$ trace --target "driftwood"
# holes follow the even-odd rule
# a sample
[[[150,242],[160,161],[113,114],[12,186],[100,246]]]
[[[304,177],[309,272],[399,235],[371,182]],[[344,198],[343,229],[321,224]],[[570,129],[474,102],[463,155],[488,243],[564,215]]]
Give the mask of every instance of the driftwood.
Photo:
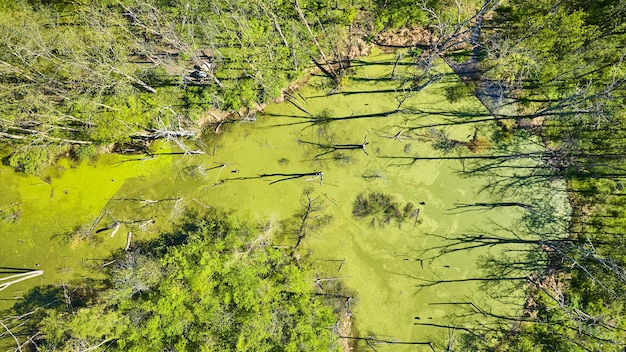
[[[4,278],[0,278],[0,281],[13,280],[2,284],[0,284],[0,291],[1,291],[16,283],[38,276],[42,275],[44,272],[43,270],[33,270],[35,271],[24,272],[26,273],[21,273],[9,276]]]
[[[111,198],[111,200],[116,201],[135,201],[147,204],[154,204],[167,201],[172,201],[179,202],[183,200],[183,198],[177,197],[159,199],[155,200],[151,199],[133,198],[130,198],[123,197],[119,198]]]
[[[88,232],[88,236],[90,236],[94,233],[95,229],[100,222],[104,217],[110,213],[110,210],[103,210],[96,219],[93,223]],[[101,231],[99,230],[96,233]]]
[[[13,333],[7,326],[5,323],[0,320],[0,323],[5,329],[12,337],[15,341],[17,345],[17,351],[22,352],[21,345],[19,341],[15,335]]]
[[[146,140],[166,139],[177,138],[191,138],[196,136],[196,131],[182,131],[160,130],[151,130],[149,134],[142,134],[135,137]]]
[[[165,139],[172,142],[176,143],[181,150],[186,154],[205,154],[205,152],[200,150],[191,150],[179,139],[183,138],[188,139],[194,138],[198,135],[196,131],[186,130],[170,130],[165,128],[163,129],[155,129],[133,136],[132,138],[141,140],[145,142],[153,141],[159,139]]]
[[[125,248],[124,251],[128,251],[130,247],[132,238],[132,232],[128,232],[127,237],[127,243]]]
[[[114,237],[114,236],[119,229],[121,225],[121,222],[115,222],[115,226],[110,236],[110,237]]]
[[[111,261],[110,261],[106,263],[103,264],[102,267],[105,267],[115,263],[116,261],[117,260],[113,260]]]
[[[112,237],[119,228],[121,224],[121,222],[119,221],[114,221],[114,222],[105,227],[100,229],[95,232],[98,233],[108,230],[113,229],[113,232],[111,236]]]

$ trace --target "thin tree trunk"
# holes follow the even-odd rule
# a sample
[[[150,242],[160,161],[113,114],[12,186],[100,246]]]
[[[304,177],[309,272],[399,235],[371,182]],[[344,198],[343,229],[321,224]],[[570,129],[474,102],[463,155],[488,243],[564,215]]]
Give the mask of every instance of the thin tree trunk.
[[[278,22],[276,16],[270,11],[263,6],[261,6],[261,9],[265,12],[267,17],[272,21],[274,27],[279,34],[286,48],[290,48],[288,42],[283,34],[282,30],[279,23]]]
[[[305,26],[310,36],[317,48],[325,64],[329,64],[329,61],[320,45],[310,27],[307,20],[306,20],[305,16],[300,7],[299,0],[294,0],[294,7],[298,14],[300,19]],[[329,65],[327,70],[331,73],[332,77],[336,76],[333,68]]]

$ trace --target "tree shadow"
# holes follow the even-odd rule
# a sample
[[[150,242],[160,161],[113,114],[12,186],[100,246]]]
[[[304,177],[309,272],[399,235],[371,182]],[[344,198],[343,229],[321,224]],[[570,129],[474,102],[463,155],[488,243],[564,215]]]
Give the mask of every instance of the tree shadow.
[[[290,173],[269,173],[259,174],[255,176],[247,176],[227,178],[221,179],[220,182],[233,181],[247,180],[258,179],[266,179],[269,181],[269,185],[271,185],[282,182],[301,178],[306,177],[305,181],[310,181],[319,180],[320,183],[323,183],[323,179],[324,173],[321,171],[312,171],[314,172]]]
[[[25,293],[20,301],[16,302],[11,308],[0,312],[0,317],[6,331],[0,331],[0,339],[13,338],[21,343],[15,350],[29,349],[27,350],[36,350],[36,341],[41,333],[39,329],[39,322],[49,316],[49,311],[62,312],[73,314],[79,309],[87,306],[96,296],[98,291],[106,287],[105,281],[101,280],[82,278],[73,283],[66,283],[55,285],[38,286]]]
[[[460,155],[452,156],[448,155],[430,156],[404,156],[382,155],[378,156],[379,158],[399,161],[404,160],[408,161],[406,163],[392,164],[389,166],[410,166],[419,161],[439,161],[443,160],[476,161],[489,161],[496,164],[501,164],[509,161],[523,159],[531,159],[543,156],[545,152],[529,152],[525,153],[508,154],[486,155]]]
[[[316,148],[321,150],[322,152],[314,156],[315,159],[329,154],[346,150],[362,150],[365,155],[370,155],[367,153],[366,146],[370,143],[367,141],[367,137],[365,137],[363,143],[359,144],[330,144],[320,143],[303,140],[297,140],[298,143],[312,146]]]
[[[26,268],[8,267],[0,267],[0,274],[17,274],[26,273],[34,271],[39,269],[30,268]]]
[[[300,121],[285,123],[279,123],[268,126],[268,127],[278,127],[302,125],[306,125],[310,127],[329,124],[333,122],[342,121],[347,121],[355,119],[380,118],[387,117],[404,111],[396,109],[377,113],[363,114],[335,117],[327,116],[329,115],[319,114],[316,116],[311,115],[307,116],[290,115],[280,114],[266,113],[263,115],[274,117],[286,117],[299,120]],[[309,113],[305,111],[305,113]]]

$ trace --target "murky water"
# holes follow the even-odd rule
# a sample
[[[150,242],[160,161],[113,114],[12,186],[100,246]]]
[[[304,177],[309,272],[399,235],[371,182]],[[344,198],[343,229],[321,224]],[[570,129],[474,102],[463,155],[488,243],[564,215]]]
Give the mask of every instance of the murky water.
[[[93,275],[87,267],[104,264],[110,252],[124,247],[130,230],[134,241],[148,238],[168,226],[185,207],[219,206],[238,211],[242,216],[287,229],[289,222],[310,197],[321,208],[320,214],[332,215],[332,220],[304,238],[302,246],[320,263],[320,275],[341,278],[358,297],[352,307],[356,319],[353,334],[391,341],[434,341],[438,347],[448,344],[450,329],[445,326],[471,326],[489,320],[474,307],[495,314],[516,314],[524,303],[521,272],[488,272],[487,266],[505,253],[524,262],[528,246],[505,239],[532,238],[547,230],[557,237],[565,228],[555,218],[565,219],[568,212],[563,186],[544,177],[529,176],[538,162],[530,158],[493,157],[541,150],[534,142],[521,140],[495,145],[485,153],[476,155],[463,146],[446,153],[432,142],[442,142],[442,130],[449,139],[469,141],[477,130],[480,136],[490,137],[495,128],[489,120],[486,111],[475,98],[467,97],[451,104],[445,97],[447,87],[460,83],[447,67],[440,67],[443,79],[410,96],[398,79],[410,75],[410,65],[400,63],[391,77],[395,56],[378,54],[355,63],[356,74],[344,88],[330,96],[322,78],[314,78],[287,102],[268,106],[256,123],[242,122],[221,126],[222,137],[204,143],[207,155],[169,155],[166,148],[154,158],[105,156],[95,163],[67,169],[48,183],[38,178],[19,176],[3,168],[0,209],[15,207],[22,213],[16,223],[0,222],[3,246],[0,250],[0,266],[43,270],[45,274],[0,291],[4,309],[35,284],[59,284],[84,275]],[[382,226],[371,218],[357,219],[351,214],[357,194],[370,191],[391,194],[401,205],[411,201],[419,210],[419,216]],[[95,234],[95,240],[66,240],[80,225],[94,226],[99,229],[117,220],[122,225],[112,238],[110,229]],[[377,344],[376,349],[387,351],[430,350],[429,346]],[[529,229],[526,222],[529,212],[541,208],[543,222]],[[293,243],[296,237],[286,234],[277,239]],[[403,98],[402,111],[393,113]],[[493,240],[495,245],[479,245]]]

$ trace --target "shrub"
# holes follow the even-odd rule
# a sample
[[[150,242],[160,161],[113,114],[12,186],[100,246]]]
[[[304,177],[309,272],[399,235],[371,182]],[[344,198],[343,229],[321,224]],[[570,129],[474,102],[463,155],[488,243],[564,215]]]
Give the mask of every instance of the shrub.
[[[353,205],[353,217],[360,218],[372,217],[372,226],[378,223],[380,227],[389,224],[393,219],[400,223],[410,217],[416,217],[417,213],[416,206],[411,202],[407,202],[403,207],[393,196],[380,192],[371,192],[367,193],[360,193],[357,197]]]
[[[491,143],[489,139],[486,137],[482,136],[478,136],[474,138],[468,143],[468,147],[472,153],[480,153],[484,152],[491,147]]]
[[[51,156],[47,148],[26,147],[19,149],[5,159],[5,163],[12,167],[17,171],[29,174],[40,174],[45,167],[49,166],[52,161]]]
[[[454,103],[472,95],[474,91],[469,86],[461,82],[458,83],[445,88],[445,92],[446,98],[449,102]]]

